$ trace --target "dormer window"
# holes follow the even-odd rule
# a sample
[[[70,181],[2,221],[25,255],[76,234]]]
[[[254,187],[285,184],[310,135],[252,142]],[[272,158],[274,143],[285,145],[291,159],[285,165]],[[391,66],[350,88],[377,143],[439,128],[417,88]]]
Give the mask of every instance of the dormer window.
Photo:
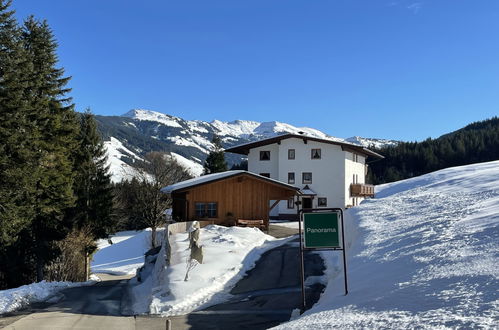
[[[321,149],[311,149],[311,159],[321,159]]]
[[[269,161],[270,159],[270,151],[260,151],[260,160],[263,161]]]

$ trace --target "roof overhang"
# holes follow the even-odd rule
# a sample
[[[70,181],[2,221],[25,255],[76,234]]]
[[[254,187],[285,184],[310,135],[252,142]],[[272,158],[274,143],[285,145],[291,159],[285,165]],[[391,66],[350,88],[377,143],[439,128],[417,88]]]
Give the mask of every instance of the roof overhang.
[[[238,153],[236,154],[248,155],[250,150],[251,149],[280,142],[285,139],[294,138],[301,139],[305,142],[308,141],[312,141],[340,146],[342,150],[357,153],[376,158],[381,159],[385,157],[362,146],[346,142],[330,139],[325,139],[313,137],[305,135],[288,133],[288,134],[279,135],[274,137],[253,142],[243,144],[239,145],[229,148],[225,149],[225,152]]]
[[[248,176],[265,182],[274,185],[294,191],[299,194],[299,188],[285,183],[250,172],[241,170],[236,170],[234,171],[229,171],[207,175],[192,179],[187,180],[162,188],[161,191],[166,194],[179,193],[187,191],[195,187],[216,182],[230,178],[241,176]]]

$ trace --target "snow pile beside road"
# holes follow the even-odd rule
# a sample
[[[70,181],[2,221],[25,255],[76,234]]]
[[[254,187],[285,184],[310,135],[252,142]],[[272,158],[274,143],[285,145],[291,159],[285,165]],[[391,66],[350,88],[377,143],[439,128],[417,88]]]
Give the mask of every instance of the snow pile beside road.
[[[302,317],[292,322],[281,325],[280,329],[377,328],[495,328],[499,323],[499,161],[446,169],[407,180],[377,187],[379,199],[365,201],[359,207],[346,211],[347,243],[351,244],[348,261],[349,279],[349,295],[343,296],[343,279],[340,265],[338,252],[323,252],[326,258],[330,280],[319,302]]]
[[[95,283],[94,281],[82,282],[51,282],[41,281],[43,282],[34,283],[16,288],[0,291],[0,314],[6,313],[21,309],[31,303],[43,301],[54,295],[60,290],[72,287],[86,285],[90,285]]]
[[[175,234],[169,239],[173,251],[169,267],[155,267],[152,275],[147,278],[144,283],[133,288],[135,297],[141,296],[142,301],[135,302],[134,308],[135,312],[148,312],[165,316],[186,314],[196,309],[214,304],[223,301],[228,295],[228,291],[253,267],[255,263],[265,251],[277,245],[282,244],[283,240],[277,240],[255,228],[226,227],[214,225],[210,225],[200,230],[200,244],[203,249],[203,264],[199,264],[190,271],[188,280],[184,281],[186,273],[187,260],[190,255],[188,233]],[[159,278],[159,284],[155,288],[150,282],[153,277]],[[148,296],[144,296],[143,292],[152,292]],[[143,310],[144,305],[148,306],[148,310]]]
[[[135,274],[137,268],[140,268],[144,262],[144,254],[150,249],[151,229],[150,228],[140,231],[127,231],[119,232],[110,238],[113,244],[109,244],[108,239],[98,240],[98,250],[93,257],[91,264],[91,269],[93,273],[104,273],[116,275],[120,275]],[[163,235],[163,229],[158,229],[156,236],[159,244],[161,244]]]

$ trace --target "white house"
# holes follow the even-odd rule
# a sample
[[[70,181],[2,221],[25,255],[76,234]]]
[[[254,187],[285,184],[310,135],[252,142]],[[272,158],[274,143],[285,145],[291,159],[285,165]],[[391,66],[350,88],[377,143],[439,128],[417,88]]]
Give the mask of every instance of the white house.
[[[358,205],[363,198],[374,195],[374,187],[364,183],[367,172],[366,157],[381,158],[384,157],[364,147],[338,140],[317,138],[301,134],[286,134],[229,148],[224,151],[246,155],[248,159],[248,171],[272,178],[295,186],[300,188],[300,196],[281,203],[271,211],[272,218],[296,219],[297,213],[296,199],[300,200],[302,208],[343,208]]]

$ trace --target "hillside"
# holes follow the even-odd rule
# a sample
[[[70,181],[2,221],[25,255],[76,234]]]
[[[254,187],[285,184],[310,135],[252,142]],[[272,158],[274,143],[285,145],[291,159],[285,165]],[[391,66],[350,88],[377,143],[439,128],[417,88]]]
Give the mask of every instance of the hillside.
[[[338,252],[321,252],[328,263],[328,284],[318,303],[302,317],[292,322],[284,324],[279,329],[388,328],[496,328],[499,323],[498,295],[499,289],[499,242],[498,238],[499,222],[499,161],[447,169],[395,183],[377,186],[377,198],[365,201],[359,206],[346,212],[346,229],[348,252],[349,294],[344,297],[342,289],[343,281]]]
[[[370,181],[375,184],[385,183],[412,177],[445,168],[488,161],[499,160],[499,118],[495,117],[491,119],[473,123],[461,129],[444,135],[436,139],[430,139],[420,142],[400,142],[397,146],[376,148],[375,151],[385,156],[385,159],[370,163]]]
[[[129,165],[141,158],[143,154],[152,151],[163,151],[169,153],[196,176],[201,174],[203,161],[213,147],[211,140],[214,134],[220,135],[224,147],[228,147],[275,136],[280,134],[303,132],[307,135],[322,138],[334,138],[329,135],[313,128],[303,127],[296,127],[288,124],[275,121],[262,123],[253,121],[237,120],[230,122],[224,122],[216,120],[209,122],[194,120],[185,120],[181,118],[148,110],[134,109],[121,116],[96,116],[99,130],[105,141],[114,182],[130,176],[133,171]],[[355,137],[346,140],[351,143],[367,146],[378,146],[397,144],[395,141]],[[231,154],[226,154],[226,159],[230,165],[240,163],[242,159],[241,155]]]

